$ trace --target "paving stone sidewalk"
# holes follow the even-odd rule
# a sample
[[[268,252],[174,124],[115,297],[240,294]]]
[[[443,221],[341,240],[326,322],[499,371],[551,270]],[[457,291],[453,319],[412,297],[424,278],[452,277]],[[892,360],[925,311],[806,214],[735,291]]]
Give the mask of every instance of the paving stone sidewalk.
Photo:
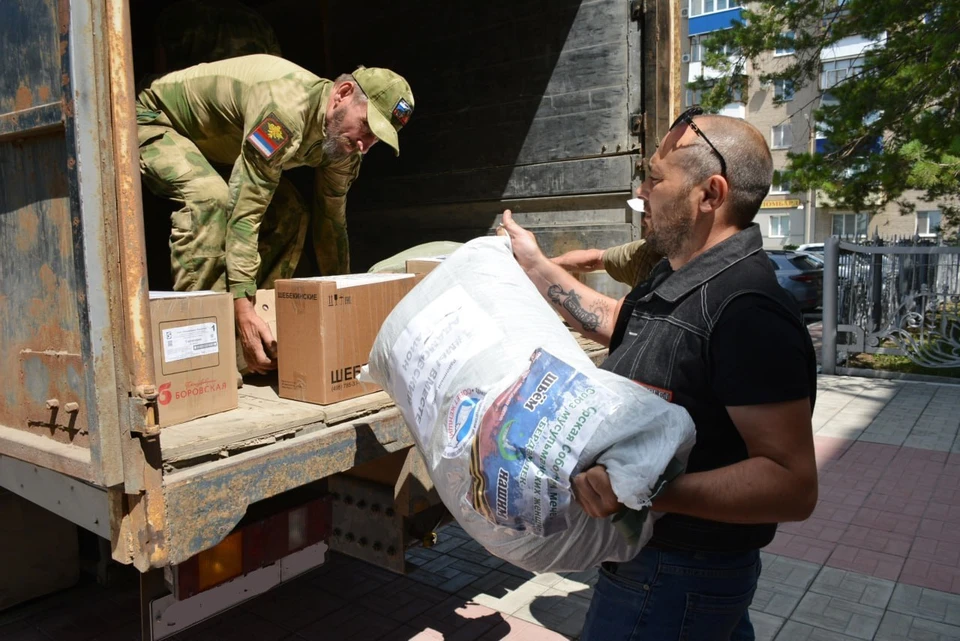
[[[928,641],[960,640],[960,387],[955,386],[820,376],[814,427],[820,473],[820,500],[812,517],[805,522],[782,525],[774,542],[762,553],[763,571],[751,611],[758,639],[784,641]],[[434,641],[555,641],[578,638],[597,573],[531,575],[490,556],[457,527],[445,527],[437,547],[410,551],[408,558],[417,569],[404,578],[336,554],[320,569],[172,638],[178,641]],[[86,584],[0,614],[0,641],[131,641],[139,636],[136,586],[108,589]]]

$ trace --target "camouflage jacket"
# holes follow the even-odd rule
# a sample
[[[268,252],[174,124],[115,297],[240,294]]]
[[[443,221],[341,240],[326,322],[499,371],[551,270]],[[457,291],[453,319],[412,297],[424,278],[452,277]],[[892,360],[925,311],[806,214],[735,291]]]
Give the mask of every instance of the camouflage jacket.
[[[284,169],[305,166],[317,167],[314,194],[314,236],[325,246],[316,248],[324,275],[349,272],[349,258],[345,216],[346,194],[359,172],[362,157],[358,152],[339,162],[330,162],[323,153],[325,109],[333,84],[284,59],[266,55],[253,55],[199,65],[160,77],[138,95],[138,123],[148,123],[162,112],[177,132],[190,139],[210,162],[233,165],[228,185],[230,196],[225,249],[228,286],[235,297],[255,294],[259,264],[258,229]]]

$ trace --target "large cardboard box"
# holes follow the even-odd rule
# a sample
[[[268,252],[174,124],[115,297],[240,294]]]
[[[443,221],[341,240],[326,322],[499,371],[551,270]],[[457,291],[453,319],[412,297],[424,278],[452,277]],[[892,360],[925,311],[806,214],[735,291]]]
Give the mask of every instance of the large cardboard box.
[[[355,274],[340,276],[278,280],[275,284],[278,333],[279,371],[279,395],[284,398],[323,404],[336,402],[378,391],[378,386],[357,381],[361,367],[366,364],[375,339],[384,320],[396,305],[420,280],[412,274]]]
[[[411,259],[406,261],[406,272],[416,274],[428,274],[441,264],[446,257],[447,256],[439,256],[434,257]]]
[[[264,290],[257,290],[254,302],[255,313],[266,323],[274,338],[274,349],[276,349],[277,330],[275,300],[275,289],[266,289]],[[242,348],[238,337],[236,340],[237,364],[238,370],[244,374],[248,372]]]
[[[237,408],[238,402],[235,336],[232,296],[227,293],[197,292],[150,292],[151,331],[154,349],[155,370],[158,389],[158,406],[160,426],[164,427],[208,415]]]

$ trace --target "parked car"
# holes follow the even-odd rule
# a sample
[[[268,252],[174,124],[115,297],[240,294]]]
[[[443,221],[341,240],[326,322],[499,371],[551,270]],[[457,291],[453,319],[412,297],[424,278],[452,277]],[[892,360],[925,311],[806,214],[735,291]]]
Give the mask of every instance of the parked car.
[[[822,258],[824,254],[824,243],[807,243],[799,246],[796,251],[803,252],[816,255]]]
[[[823,272],[823,264],[822,259],[806,253],[782,250],[767,250],[767,254],[775,271],[779,283],[797,302],[802,311],[811,311],[821,306],[822,300]]]

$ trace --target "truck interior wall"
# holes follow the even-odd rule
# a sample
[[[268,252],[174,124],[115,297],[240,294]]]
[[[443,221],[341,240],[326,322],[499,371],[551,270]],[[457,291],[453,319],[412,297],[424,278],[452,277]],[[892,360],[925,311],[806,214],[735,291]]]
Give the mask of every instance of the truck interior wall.
[[[267,0],[249,3],[271,23],[278,35],[284,56],[324,77],[333,78],[360,65],[389,67],[407,77],[417,101],[413,118],[401,134],[401,155],[397,157],[383,144],[366,155],[361,172],[347,199],[354,272],[412,245],[433,240],[465,240],[487,232],[506,203],[518,211],[541,214],[542,227],[552,226],[548,214],[577,213],[576,223],[582,223],[581,245],[615,244],[631,239],[635,232],[624,202],[630,191],[640,141],[628,131],[631,98],[628,94],[628,29],[636,28],[629,18],[629,0],[517,0],[477,3],[466,0],[422,0],[416,3],[391,3],[368,0]],[[150,16],[166,3],[132,2],[137,77],[148,73]],[[309,189],[310,170],[293,170],[290,177],[304,189]],[[585,196],[602,203],[580,207],[575,200]],[[588,230],[599,226],[606,227],[599,235]]]

